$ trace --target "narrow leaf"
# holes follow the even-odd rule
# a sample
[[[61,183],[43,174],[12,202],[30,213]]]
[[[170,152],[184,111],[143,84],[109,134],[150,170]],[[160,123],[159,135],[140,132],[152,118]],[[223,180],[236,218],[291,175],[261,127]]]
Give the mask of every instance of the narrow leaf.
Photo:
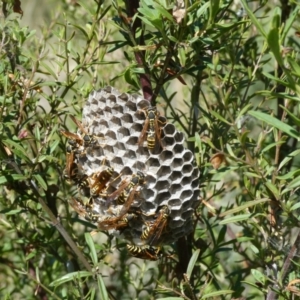
[[[217,291],[215,292],[209,293],[201,297],[201,299],[205,299],[209,298],[211,299],[215,297],[216,296],[224,295],[229,294],[231,294],[235,292],[232,290],[219,290],[221,291]]]
[[[250,9],[246,1],[247,0],[241,0],[243,6],[252,22],[257,28],[258,30],[265,39],[267,38],[267,35],[262,26],[262,24],[255,16],[252,12],[252,9]]]
[[[250,111],[247,113],[266,123],[280,130],[297,139],[298,142],[299,140],[299,133],[293,128],[287,124],[283,122],[268,114],[258,111]]]
[[[90,233],[88,232],[86,233],[85,234],[85,239],[90,250],[90,256],[94,265],[96,265],[98,263],[98,259],[95,247],[94,242]]]
[[[241,221],[248,220],[254,215],[249,213],[247,214],[243,214],[235,216],[225,219],[220,222],[219,221],[219,225],[224,225],[230,223],[235,223]]]
[[[262,199],[250,201],[246,203],[235,208],[229,210],[220,214],[220,217],[222,217],[236,213],[259,204],[270,201],[270,199],[268,198],[264,198]]]
[[[47,185],[45,181],[44,180],[41,175],[37,174],[34,174],[33,176],[38,182],[43,189],[44,190],[46,191],[47,189]]]
[[[49,284],[49,286],[58,286],[67,282],[71,281],[75,279],[87,277],[89,277],[93,275],[91,272],[83,271],[78,271],[80,272],[75,272],[69,273],[58,279]]]
[[[200,255],[200,249],[197,249],[193,254],[189,262],[187,270],[187,274],[188,278],[191,278],[192,272],[195,265],[198,259],[199,253]]]
[[[98,285],[100,293],[100,299],[103,300],[109,300],[109,299],[106,287],[105,286],[102,276],[99,273],[97,276]]]

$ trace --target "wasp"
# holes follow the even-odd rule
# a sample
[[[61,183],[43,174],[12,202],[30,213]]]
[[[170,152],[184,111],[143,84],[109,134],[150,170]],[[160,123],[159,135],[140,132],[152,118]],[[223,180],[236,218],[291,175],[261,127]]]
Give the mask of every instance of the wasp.
[[[80,130],[82,135],[83,135],[82,140],[85,147],[89,146],[91,144],[95,144],[97,141],[94,136],[89,134],[87,130],[83,127],[82,123],[73,116],[70,116],[70,117],[72,120],[77,126]]]
[[[79,216],[84,217],[88,216],[87,215],[86,207],[85,206],[81,200],[77,198],[71,198],[71,200],[70,204],[73,209],[77,212]]]
[[[159,141],[161,147],[163,148],[161,141],[161,129],[159,123],[162,124],[160,125],[166,124],[159,120],[160,113],[159,115],[159,113],[156,108],[157,107],[149,107],[151,108],[141,110],[145,113],[146,119],[143,128],[138,140],[138,145],[141,146],[145,140],[147,134],[147,146],[149,150],[153,150],[155,147],[156,141]]]
[[[113,229],[120,230],[125,228],[128,227],[130,220],[138,218],[137,217],[137,215],[133,213],[124,213],[126,214],[121,217],[120,216],[116,217],[108,217],[104,220],[98,223],[99,224],[99,228],[103,230],[108,230]]]
[[[145,246],[139,246],[127,244],[126,247],[130,254],[135,257],[142,259],[146,259],[154,261],[158,260],[161,256],[160,249],[159,247]]]
[[[68,180],[76,180],[78,175],[78,168],[76,163],[75,162],[75,157],[71,147],[69,146],[67,147],[66,162],[66,167],[64,170],[64,177]]]
[[[68,138],[69,149],[72,149],[73,152],[76,152],[80,146],[88,147],[90,144],[94,144],[98,141],[93,137],[95,136],[89,135],[89,134],[83,126],[82,123],[73,116],[70,116],[73,121],[78,127],[80,130],[82,134],[82,136],[78,134],[63,130],[60,131],[64,136]]]
[[[167,206],[163,206],[159,211],[156,220],[153,222],[146,222],[146,228],[143,232],[141,236],[141,240],[147,240],[149,245],[151,246],[156,244],[160,238],[162,234],[166,228],[169,214],[169,210]]]
[[[109,217],[106,219],[98,223],[98,227],[102,230],[116,229],[118,226],[119,222],[123,222],[124,217],[128,212],[130,208],[132,203],[134,202],[135,198],[136,191],[139,185],[139,181],[137,181],[133,187],[132,187],[127,199],[126,200],[117,216],[113,217]],[[140,178],[138,175],[134,175],[137,176]],[[139,173],[143,174],[140,172],[139,172]]]
[[[106,188],[106,184],[108,183],[110,179],[113,175],[114,171],[114,169],[109,167],[107,169],[97,173],[95,173],[91,176],[88,178],[90,190],[90,192],[92,196],[96,196],[99,195],[102,190]]]
[[[129,180],[125,180],[121,182],[120,187],[114,192],[108,196],[108,201],[111,201],[117,198],[117,204],[124,204],[127,200],[128,202],[130,192],[133,188],[144,183],[144,174],[138,170],[137,174],[133,174],[130,181]]]

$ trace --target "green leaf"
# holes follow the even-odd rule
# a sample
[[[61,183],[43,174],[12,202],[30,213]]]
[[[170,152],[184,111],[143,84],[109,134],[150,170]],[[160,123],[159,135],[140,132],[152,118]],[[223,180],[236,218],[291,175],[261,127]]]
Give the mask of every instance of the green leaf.
[[[272,192],[276,199],[279,199],[280,197],[280,193],[276,187],[276,186],[271,183],[272,182],[267,181],[265,184],[268,189]]]
[[[12,215],[19,214],[24,211],[22,210],[24,209],[13,209],[15,210],[10,210],[7,212],[2,211],[2,213],[4,213],[6,215]]]
[[[272,28],[268,34],[268,36],[267,38],[270,49],[274,55],[276,60],[281,67],[283,66],[283,60],[281,55],[281,51],[279,41],[279,29],[277,28]]]
[[[15,142],[12,140],[2,140],[3,143],[7,146],[11,146],[14,148],[8,147],[12,152],[17,156],[25,160],[26,162],[31,163],[31,160],[28,158],[26,150],[19,144]]]
[[[57,78],[58,73],[56,72],[56,68],[52,68],[54,67],[49,64],[48,66],[48,63],[44,63],[41,59],[40,63],[39,61],[40,67],[42,67],[47,71],[48,71],[48,74],[52,76],[55,80],[58,80],[58,76]],[[42,84],[39,85],[41,86],[49,86],[49,82],[45,82]],[[52,85],[57,85],[57,83],[56,82],[52,82],[51,86]],[[43,71],[45,74],[46,72]],[[40,69],[42,70],[42,68]]]
[[[23,180],[21,181],[26,180],[28,179],[28,176],[27,175],[19,174],[13,174],[11,175],[14,181],[15,181]]]
[[[234,292],[233,290],[219,290],[221,291],[211,292],[213,293],[208,293],[202,296],[201,299],[204,299],[211,298],[211,299],[217,296],[229,294],[235,293]]]
[[[99,274],[97,274],[97,278],[98,286],[100,294],[100,299],[103,300],[109,300],[109,299],[106,287],[105,286],[102,276]]]
[[[296,188],[300,186],[300,176],[297,177],[289,183],[284,191],[286,190],[290,190]]]
[[[90,250],[90,256],[94,265],[96,265],[98,262],[98,258],[95,247],[94,242],[90,233],[88,232],[86,233],[85,234],[85,239],[88,246]]]
[[[210,112],[214,117],[227,124],[231,126],[232,124],[229,122],[223,117],[216,112],[212,110]]]
[[[37,180],[39,184],[42,188],[42,189],[46,191],[48,187],[47,186],[46,182],[44,180],[41,175],[37,174],[34,174],[33,177]]]
[[[258,20],[252,12],[252,9],[250,9],[246,1],[245,0],[241,0],[243,6],[252,22],[256,27],[262,36],[266,39],[267,39],[267,35],[262,26],[262,25],[261,21]]]
[[[55,141],[51,143],[50,148],[50,154],[52,154],[59,144],[60,142],[58,139],[56,140]]]
[[[295,125],[300,126],[300,119],[298,118],[285,107],[282,105],[280,105],[281,108],[288,113],[288,114],[291,118],[295,124]],[[299,98],[298,100],[300,100]]]
[[[280,130],[297,139],[298,142],[299,140],[299,133],[293,128],[287,124],[279,120],[268,114],[258,111],[249,111],[248,114],[253,116],[258,119],[266,123],[267,124],[272,126]]]
[[[256,280],[257,281],[263,284],[264,286],[265,280],[265,275],[263,275],[260,271],[253,269],[251,269],[251,273]]]
[[[224,212],[220,214],[220,217],[222,217],[236,213],[246,209],[250,207],[252,207],[256,205],[270,201],[270,199],[268,198],[264,198],[262,199],[250,201],[244,204],[229,210]],[[221,221],[220,223],[221,225],[223,221]],[[224,224],[226,224],[225,222]]]
[[[168,297],[164,298],[157,298],[157,300],[186,300],[184,298],[180,297]]]
[[[283,159],[279,165],[279,166],[277,170],[278,171],[286,164],[292,159],[296,158],[294,157],[300,154],[300,149],[299,149],[297,150],[296,150],[292,152],[287,156]]]
[[[77,0],[77,3],[81,5],[79,6],[82,6],[88,13],[89,11],[89,15],[91,16],[95,16],[96,14],[95,7],[97,6],[93,5],[90,5],[87,1],[83,0]]]
[[[90,277],[94,275],[90,272],[86,271],[77,271],[79,272],[75,272],[69,273],[56,280],[49,284],[49,286],[53,286],[56,287],[67,282],[77,279],[81,278]]]
[[[3,184],[8,182],[10,181],[8,181],[6,176],[1,176],[0,179],[0,184]]]
[[[188,278],[191,278],[192,272],[195,265],[198,259],[199,253],[200,255],[200,249],[197,249],[193,254],[190,260],[188,265],[187,272]]]
[[[297,175],[300,174],[300,170],[298,169],[296,170],[294,170],[287,173],[283,175],[279,175],[278,174],[277,179],[282,180],[286,180],[292,178],[293,178]]]
[[[300,9],[300,8],[299,4],[298,6],[296,5],[294,10],[293,11],[289,16],[287,20],[285,21],[284,28],[282,32],[281,43],[284,44],[285,39],[288,33],[292,27],[294,22],[298,17],[298,13]]]
[[[155,10],[158,10],[156,11],[160,12],[160,17],[164,16],[164,17],[170,21],[175,24],[175,21],[173,17],[165,8],[160,5],[157,4],[157,2],[154,6]]]
[[[290,211],[296,210],[300,208],[300,202],[297,203],[290,208]]]
[[[247,213],[249,214],[243,214],[235,216],[225,219],[220,222],[219,221],[219,225],[224,225],[230,223],[235,223],[240,221],[249,220],[252,216],[253,218],[253,214]]]

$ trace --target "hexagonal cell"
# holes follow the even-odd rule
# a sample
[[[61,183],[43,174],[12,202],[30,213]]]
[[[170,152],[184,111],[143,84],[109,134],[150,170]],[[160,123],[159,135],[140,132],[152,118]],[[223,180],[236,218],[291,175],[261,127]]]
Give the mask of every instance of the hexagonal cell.
[[[158,167],[160,166],[160,163],[157,157],[149,157],[149,158],[146,163],[147,166]]]
[[[127,141],[127,145],[134,146],[136,147],[138,141],[138,137],[134,136],[130,136],[128,140]]]
[[[166,190],[169,188],[169,181],[165,180],[159,180],[159,177],[154,187],[155,189],[159,191]]]
[[[107,86],[103,88],[98,90],[97,92],[100,93],[103,91],[107,93],[110,93],[115,90],[114,88],[110,86]]]
[[[104,148],[103,146],[103,149],[106,156],[107,154],[108,153],[114,153],[114,147],[110,145],[106,144]]]
[[[133,120],[132,115],[128,113],[126,113],[122,115],[121,118],[121,119],[123,126],[125,126],[127,125],[123,123],[129,123],[130,125],[131,126],[132,126]]]
[[[103,111],[103,117],[108,118],[106,119],[111,119],[113,115],[110,107],[106,106],[104,110]]]
[[[146,109],[150,106],[150,102],[144,99],[142,100],[137,102],[137,109],[142,109],[140,110]]]
[[[120,127],[121,126],[121,122],[120,118],[119,118],[115,116],[113,116],[110,121],[112,126]]]
[[[112,94],[108,96],[107,99],[107,105],[113,106],[117,101],[116,98],[116,96]]]
[[[140,109],[136,111],[133,116],[135,123],[137,120],[141,120],[139,121],[144,122],[146,120],[146,116],[144,110],[140,110]]]
[[[97,146],[99,147],[87,148],[86,153],[86,155],[87,159],[92,161],[98,159],[100,158],[98,157],[102,157],[104,156],[104,152],[102,148],[103,147]]]
[[[128,98],[129,98],[128,95],[129,94],[123,93],[122,94],[118,96],[118,98],[125,102],[127,102]]]
[[[158,197],[156,198],[160,198],[157,200],[159,200],[159,204],[163,202],[164,201],[165,201],[169,200],[171,196],[169,191],[166,190],[162,192],[163,191],[158,190]]]
[[[143,162],[139,161],[135,161],[133,165],[132,166],[133,170],[144,170],[146,166],[145,165]],[[133,151],[131,152],[134,152],[134,156],[135,154],[135,152]]]
[[[116,104],[112,107],[111,112],[112,110],[112,114],[120,116],[124,115],[123,114],[123,107],[118,104]]]
[[[108,138],[115,141],[117,140],[116,137],[116,133],[114,131],[110,130],[108,130],[106,134],[107,140]]]
[[[171,167],[169,166],[164,165],[162,166],[158,169],[157,175],[158,179],[161,177],[166,176],[166,175],[171,173]]]
[[[183,161],[182,158],[174,158],[171,165],[173,170],[176,169],[182,170],[183,165]]]
[[[191,184],[192,188],[196,189],[197,188],[198,188],[200,183],[199,178],[196,177],[195,180],[193,180]]]
[[[180,183],[182,176],[182,175],[181,171],[173,171],[170,177],[170,181],[173,183],[177,182],[178,180]]]
[[[152,200],[155,196],[156,198],[156,191],[152,190],[154,189],[149,189],[143,188],[141,191],[141,193],[143,197],[146,201],[150,202],[154,205],[155,205]]]
[[[168,205],[172,207],[175,206],[180,206],[181,204],[181,200],[179,199],[171,199],[168,201]]]
[[[185,186],[190,186],[191,182],[191,178],[189,177],[183,177],[181,181],[181,185],[184,187]]]
[[[138,134],[139,136],[141,132],[143,127],[141,124],[134,123],[133,125],[129,127],[130,132],[131,134],[137,132],[138,132]]]
[[[174,137],[170,136],[165,136],[160,140],[162,140],[163,146],[170,150],[170,148],[171,150],[173,146],[174,148],[175,141]]]
[[[182,189],[182,186],[179,184],[173,184],[170,186],[170,190],[171,194],[175,194],[176,193]]]
[[[184,222],[185,221],[181,219],[181,215],[179,211],[180,210],[172,210],[173,215],[172,216],[173,222],[169,222],[169,227],[172,228],[178,228],[183,227]],[[174,214],[174,218],[173,216]]]
[[[124,108],[124,112],[127,112],[136,111],[136,103],[135,103],[130,100],[129,100],[125,103]]]
[[[180,199],[185,200],[183,199],[191,198],[193,194],[193,191],[190,189],[186,190],[184,190],[181,192]]]
[[[146,211],[152,211],[156,209],[156,207],[153,202],[151,202],[145,201],[143,205],[143,209]]]
[[[184,143],[184,134],[181,132],[179,132],[177,131],[174,136],[175,139],[177,143]]]
[[[182,213],[182,218],[185,219],[186,219],[190,218],[193,214],[193,210],[191,209],[189,209],[187,210]]]
[[[194,157],[191,151],[190,150],[186,150],[183,156],[184,161],[186,162],[190,162],[192,161]]]
[[[184,148],[182,144],[175,144],[173,148],[173,152],[176,154],[179,153],[177,154],[182,154],[184,152]]]
[[[100,127],[100,131],[102,126],[103,129],[109,128],[108,122],[104,119],[100,119],[97,125],[96,123],[95,126],[96,126]]]
[[[173,153],[170,151],[166,150],[162,152],[159,156],[160,161],[164,163],[164,164],[168,164],[171,165],[171,161],[173,160]]]
[[[194,170],[192,165],[190,164],[186,164],[182,166],[182,172],[185,176],[190,175],[191,175],[191,174],[193,171]]]
[[[164,135],[167,136],[171,136],[173,137],[174,135],[176,130],[174,125],[169,123],[170,124],[166,124],[164,127],[163,132],[164,130]]]
[[[117,134],[118,140],[123,139],[125,137],[126,137],[130,136],[130,132],[127,128],[123,127],[122,127],[117,130]]]

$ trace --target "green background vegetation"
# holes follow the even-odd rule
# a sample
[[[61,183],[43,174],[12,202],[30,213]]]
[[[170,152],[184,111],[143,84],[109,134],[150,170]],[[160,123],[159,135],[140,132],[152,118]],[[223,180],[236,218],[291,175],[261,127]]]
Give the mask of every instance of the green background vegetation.
[[[299,53],[300,39],[299,4],[295,1],[186,1],[181,23],[172,16],[174,1],[94,1],[90,0],[32,1],[20,2],[24,15],[20,17],[16,0],[15,7],[3,0],[0,24],[0,151],[1,158],[0,185],[0,293],[1,299],[231,299],[244,297],[250,299],[291,299],[300,295],[298,260],[300,254],[299,193],[300,178],[299,165],[300,90],[299,81],[300,74]],[[111,84],[122,92],[137,92],[157,101],[159,110],[187,136],[187,145],[194,153],[201,172],[201,202],[195,214],[195,230],[191,235],[165,247],[163,260],[150,262],[130,257],[124,249],[124,243],[103,232],[88,233],[96,228],[79,218],[67,202],[76,192],[76,188],[67,184],[62,176],[65,163],[65,140],[59,133],[59,129],[76,130],[68,115],[74,115],[79,118],[89,92]],[[136,16],[134,8],[137,2],[140,6]]]

